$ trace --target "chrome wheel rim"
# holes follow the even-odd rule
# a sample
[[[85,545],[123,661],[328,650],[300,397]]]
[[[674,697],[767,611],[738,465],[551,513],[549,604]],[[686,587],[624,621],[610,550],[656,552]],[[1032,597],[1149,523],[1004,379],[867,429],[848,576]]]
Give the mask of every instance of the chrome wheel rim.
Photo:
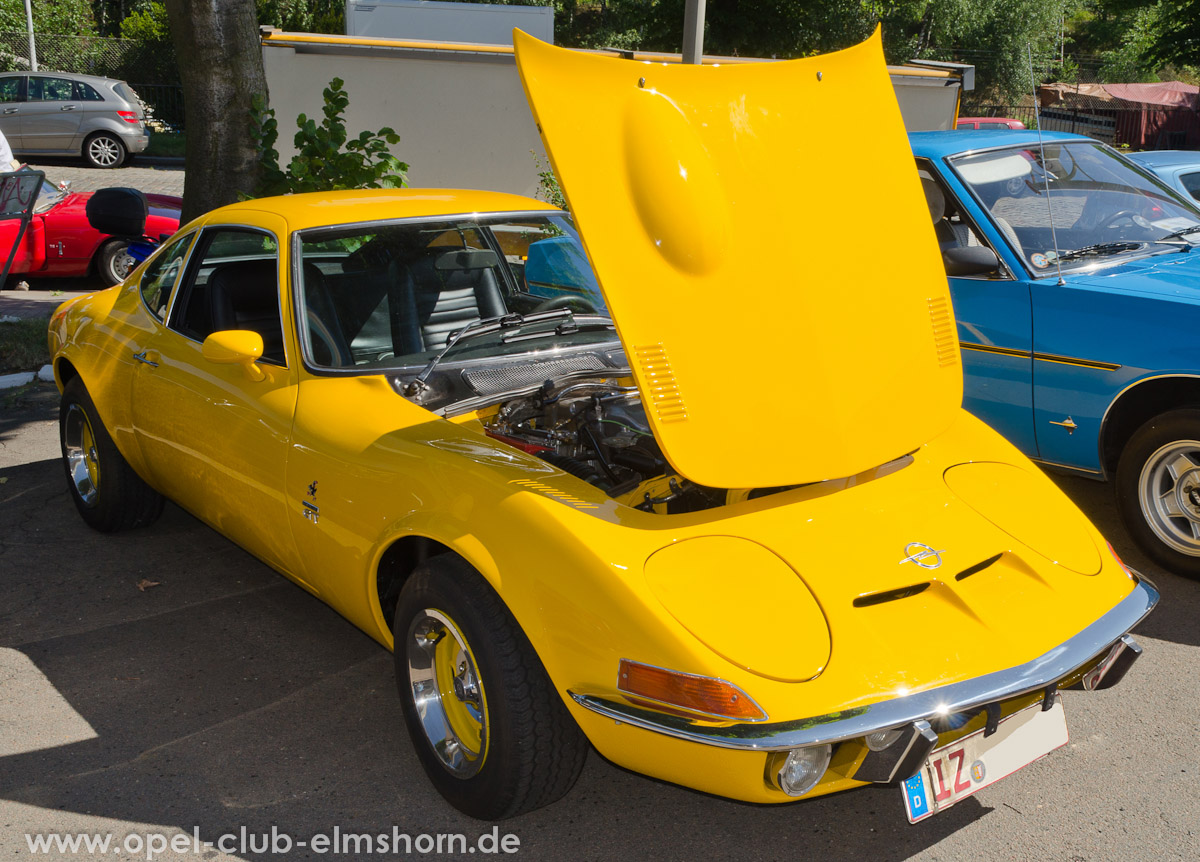
[[[75,490],[81,501],[88,507],[94,506],[97,502],[100,474],[95,438],[90,422],[83,408],[73,403],[68,409],[64,425],[64,449],[68,472]]]
[[[136,266],[136,262],[132,255],[128,252],[128,245],[125,245],[110,258],[110,275],[118,283],[124,281]]]
[[[435,609],[423,609],[409,626],[406,650],[412,699],[424,734],[443,767],[458,778],[470,778],[481,769],[487,755],[488,733],[486,696],[471,649],[460,629],[448,615]]]
[[[104,167],[110,167],[118,163],[121,157],[119,144],[111,138],[101,136],[90,141],[88,145],[89,156],[93,162]]]
[[[1200,440],[1179,440],[1162,446],[1150,456],[1142,467],[1138,484],[1139,501],[1144,518],[1158,539],[1175,551],[1190,556],[1200,556]]]

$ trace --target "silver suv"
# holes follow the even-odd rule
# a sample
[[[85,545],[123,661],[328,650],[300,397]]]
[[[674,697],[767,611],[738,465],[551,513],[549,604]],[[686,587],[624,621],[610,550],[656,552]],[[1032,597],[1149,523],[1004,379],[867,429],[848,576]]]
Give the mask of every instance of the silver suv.
[[[15,154],[25,154],[81,156],[93,168],[116,168],[146,148],[149,142],[143,103],[125,82],[102,77],[58,72],[15,72],[0,74],[0,128]]]

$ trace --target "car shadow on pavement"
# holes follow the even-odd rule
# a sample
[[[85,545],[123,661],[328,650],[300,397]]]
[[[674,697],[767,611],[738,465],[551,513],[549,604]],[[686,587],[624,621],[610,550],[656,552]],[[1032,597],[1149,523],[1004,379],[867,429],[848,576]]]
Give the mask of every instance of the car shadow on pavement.
[[[172,505],[152,528],[105,536],[89,530],[76,515],[56,459],[6,468],[0,491],[0,564],[3,568],[0,647],[37,669],[21,688],[23,698],[65,701],[87,731],[55,740],[55,723],[19,732],[25,747],[0,758],[0,815],[17,830],[0,838],[4,850],[24,849],[23,832],[51,832],[78,814],[113,819],[129,831],[198,830],[203,841],[228,833],[268,833],[273,826],[296,839],[331,833],[462,833],[470,843],[493,826],[465,817],[444,803],[424,777],[404,728],[389,654],[327,607]],[[879,860],[906,859],[990,811],[973,798],[916,828],[906,824],[898,788],[871,788],[783,806],[754,806],[716,798],[626,772],[592,754],[575,789],[556,805],[498,825],[501,832],[518,835],[523,857],[588,859],[635,858],[805,858],[855,852]],[[239,858],[280,858],[269,853],[237,852]]]

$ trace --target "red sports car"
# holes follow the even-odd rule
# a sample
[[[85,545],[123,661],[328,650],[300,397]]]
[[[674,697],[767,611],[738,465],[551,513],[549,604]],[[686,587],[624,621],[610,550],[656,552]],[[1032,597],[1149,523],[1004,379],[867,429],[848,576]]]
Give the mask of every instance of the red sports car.
[[[9,271],[9,276],[26,275],[38,278],[85,276],[94,271],[109,286],[120,283],[136,263],[128,253],[129,238],[113,236],[99,232],[88,224],[85,207],[93,192],[70,193],[68,184],[57,185],[45,180],[41,185],[31,220],[15,252]],[[147,194],[148,212],[145,229],[146,236],[156,239],[163,234],[173,234],[178,230],[182,199],[176,196]],[[0,267],[17,239],[21,223],[14,220],[0,220]]]

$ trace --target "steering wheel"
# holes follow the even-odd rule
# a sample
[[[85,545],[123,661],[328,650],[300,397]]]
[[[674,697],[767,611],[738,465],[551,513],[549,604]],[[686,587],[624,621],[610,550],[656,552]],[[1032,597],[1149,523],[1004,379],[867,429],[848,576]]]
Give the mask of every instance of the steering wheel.
[[[562,295],[545,300],[534,307],[531,311],[538,312],[566,308],[576,313],[587,314],[596,314],[596,308],[588,301],[581,297],[569,295]]]
[[[1107,217],[1105,225],[1106,228],[1113,228],[1118,226],[1118,222],[1123,219],[1128,221],[1132,224],[1137,224],[1138,213],[1130,209],[1123,209]]]

